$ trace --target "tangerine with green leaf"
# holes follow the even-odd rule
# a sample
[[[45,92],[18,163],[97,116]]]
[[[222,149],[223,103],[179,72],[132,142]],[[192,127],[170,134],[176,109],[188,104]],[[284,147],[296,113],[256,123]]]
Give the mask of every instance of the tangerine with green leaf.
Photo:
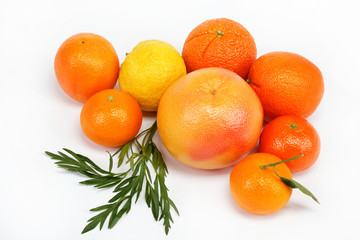
[[[230,176],[230,189],[232,196],[238,205],[245,210],[251,213],[262,215],[273,213],[283,208],[289,200],[293,190],[288,186],[278,177],[277,174],[288,179],[292,179],[292,175],[289,169],[285,163],[278,164],[276,168],[277,175],[270,166],[264,169],[263,170],[260,166],[281,161],[281,159],[272,154],[262,153],[256,153],[247,156],[238,163],[235,166],[232,170]]]

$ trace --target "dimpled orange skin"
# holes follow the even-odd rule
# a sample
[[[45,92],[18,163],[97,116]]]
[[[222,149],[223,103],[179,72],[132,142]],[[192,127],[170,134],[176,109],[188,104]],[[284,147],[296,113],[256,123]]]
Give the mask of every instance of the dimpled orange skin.
[[[264,165],[281,161],[282,160],[272,154],[262,153],[256,153],[247,156],[238,163],[235,166],[232,170],[230,176],[230,190],[233,198],[240,207],[249,212],[260,215],[271,214],[283,208],[291,197],[292,189],[284,184],[274,172],[272,167],[268,167],[265,169],[261,169],[259,165]],[[275,169],[279,176],[292,179],[291,173],[287,166],[284,163],[276,165]]]
[[[84,105],[81,112],[80,119],[81,126],[86,136],[94,142],[101,145],[109,147],[117,147],[126,143],[135,137],[141,127],[142,121],[142,112],[139,105],[133,97],[123,91],[114,89],[109,89],[98,92],[88,99]]]
[[[164,145],[173,157],[179,161],[189,166],[204,169],[217,169],[226,167],[233,164],[245,154],[249,153],[256,144],[261,133],[263,118],[263,111],[259,100],[256,95],[244,80],[234,73],[228,70],[219,68],[207,68],[198,70],[186,75],[178,80],[166,90],[160,101],[157,115],[158,123],[158,131]]]
[[[56,77],[60,86],[69,96],[78,101],[84,102],[95,93],[102,90],[114,88],[119,74],[119,62],[117,54],[111,43],[104,38],[98,35],[90,33],[81,33],[72,36],[65,41],[60,47],[57,52],[54,65]]]
[[[205,21],[192,30],[185,41],[182,53],[187,69],[187,73],[201,68],[212,67],[219,67],[227,69],[236,73],[244,79],[246,79],[250,68],[252,64],[256,59],[257,51],[254,39],[248,31],[239,23],[229,19],[222,18]],[[218,33],[220,31],[220,36]]]
[[[321,100],[324,92],[324,84],[322,75],[319,69],[311,62],[305,58],[297,54],[286,52],[272,52],[259,57],[251,67],[249,74],[250,85],[254,90],[260,99],[264,109],[264,120],[269,121],[277,116],[286,115],[293,115],[305,118],[309,116],[315,111]]]
[[[314,127],[305,119],[294,116],[280,116],[269,122],[264,128],[259,140],[259,151],[273,154],[284,160],[303,154],[304,156],[292,161],[286,162],[287,165],[292,172],[299,172],[307,169],[313,165],[317,160],[320,153],[321,144],[319,135]]]

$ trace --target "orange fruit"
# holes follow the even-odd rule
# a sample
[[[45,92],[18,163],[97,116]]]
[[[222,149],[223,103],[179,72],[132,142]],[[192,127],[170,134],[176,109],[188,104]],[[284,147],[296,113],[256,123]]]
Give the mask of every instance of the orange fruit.
[[[283,208],[289,200],[293,189],[285,185],[275,173],[272,167],[267,167],[264,169],[260,168],[261,165],[264,165],[278,162],[282,160],[272,154],[262,153],[256,153],[247,156],[238,163],[235,166],[232,170],[230,176],[230,189],[232,196],[238,205],[245,210],[251,213],[262,215],[273,213]],[[290,171],[286,164],[282,163],[275,166],[275,169],[279,176],[292,179],[292,176]]]
[[[244,79],[247,79],[249,70],[252,64],[256,59],[257,51],[254,39],[248,31],[239,23],[229,19],[222,18],[205,21],[192,30],[188,36],[184,44],[182,53],[188,73],[189,72],[202,68],[213,67],[221,67],[232,71],[236,73]]]
[[[257,142],[261,132],[263,119],[263,112],[261,104],[256,95],[244,80],[234,73],[228,70],[220,68],[207,68],[198,70],[186,75],[178,80],[165,91],[160,101],[157,114],[159,134],[164,145],[174,158],[183,163],[192,167],[204,169],[219,169],[233,164],[244,155],[250,152]]]
[[[264,128],[259,140],[259,151],[273,154],[284,160],[303,154],[304,156],[294,160],[285,163],[292,172],[297,172],[302,171],[312,166],[316,161],[320,153],[320,137],[316,130],[306,119],[295,116],[280,116],[269,122]]]
[[[126,143],[135,137],[141,127],[142,121],[142,112],[139,105],[134,98],[127,93],[120,90],[108,89],[99,92],[90,97],[83,106],[80,117],[80,121],[82,129],[86,136],[94,142],[103,146],[114,147],[120,146]]]
[[[84,102],[95,93],[102,90],[114,88],[118,77],[119,69],[119,62],[118,57],[111,43],[104,38],[98,35],[90,33],[81,33],[72,36],[65,41],[60,47],[57,52],[54,65],[56,77],[58,82],[61,87],[69,96],[78,101]]]
[[[294,115],[306,118],[314,112],[319,104],[322,98],[324,90],[324,84],[322,75],[319,69],[311,62],[305,58],[297,54],[286,52],[272,52],[262,56],[255,61],[250,70],[248,81],[260,99],[264,109],[264,119],[268,121],[278,116],[285,115]]]

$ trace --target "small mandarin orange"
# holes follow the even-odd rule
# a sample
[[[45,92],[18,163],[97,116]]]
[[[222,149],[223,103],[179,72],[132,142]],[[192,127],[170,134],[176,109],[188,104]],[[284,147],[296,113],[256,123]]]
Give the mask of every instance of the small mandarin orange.
[[[230,176],[230,189],[232,196],[238,205],[245,210],[251,213],[262,215],[273,213],[283,208],[289,200],[293,189],[285,185],[275,173],[272,167],[268,167],[263,169],[259,166],[279,162],[281,161],[281,159],[272,154],[264,153],[256,153],[247,156],[238,163],[235,166],[232,170]],[[276,171],[280,176],[292,179],[292,176],[290,171],[286,164],[281,163],[276,166]]]
[[[114,147],[120,146],[128,142],[136,136],[142,124],[142,112],[139,105],[134,98],[121,90],[109,89],[98,92],[88,99],[84,105],[81,112],[80,119],[81,126],[86,136],[94,142],[103,146]]]
[[[293,173],[305,170],[312,166],[316,161],[320,153],[320,137],[316,130],[311,124],[310,122],[303,118],[295,116],[280,116],[269,122],[264,128],[260,137],[259,146],[259,151],[273,154],[284,160],[304,153],[304,156],[295,160],[291,161],[285,163]]]

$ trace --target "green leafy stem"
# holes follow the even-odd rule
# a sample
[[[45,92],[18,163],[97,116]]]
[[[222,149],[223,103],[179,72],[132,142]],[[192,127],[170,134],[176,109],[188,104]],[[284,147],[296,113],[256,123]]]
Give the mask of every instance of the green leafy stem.
[[[58,166],[67,170],[80,173],[90,179],[79,182],[82,184],[93,186],[98,189],[113,188],[114,196],[104,205],[91,209],[92,212],[98,212],[98,214],[89,219],[82,233],[90,231],[99,225],[100,231],[103,227],[107,218],[108,220],[108,228],[113,228],[122,217],[130,212],[132,204],[137,202],[143,190],[144,195],[147,206],[151,209],[153,216],[156,221],[162,221],[165,229],[165,233],[168,234],[173,219],[170,210],[174,210],[179,216],[179,212],[173,201],[169,198],[168,189],[165,184],[165,179],[168,173],[168,170],[160,152],[152,140],[157,128],[156,120],[153,125],[139,134],[133,139],[124,145],[112,155],[109,152],[109,170],[104,170],[87,157],[65,148],[56,154],[46,151],[45,153],[53,159]],[[128,166],[127,170],[120,173],[113,173],[114,157],[118,159],[118,168],[124,165]],[[154,173],[152,177],[151,171]]]
[[[295,160],[296,159],[305,156],[302,154],[295,157],[285,160],[274,163],[269,164],[265,165],[260,165],[261,170],[262,169],[265,169],[272,166],[275,173],[281,180],[281,181],[289,187],[293,188],[297,188],[303,193],[306,195],[310,196],[313,200],[319,204],[320,204],[317,198],[306,188],[295,180],[283,177],[278,174],[275,169],[276,165],[281,164],[286,162]]]

